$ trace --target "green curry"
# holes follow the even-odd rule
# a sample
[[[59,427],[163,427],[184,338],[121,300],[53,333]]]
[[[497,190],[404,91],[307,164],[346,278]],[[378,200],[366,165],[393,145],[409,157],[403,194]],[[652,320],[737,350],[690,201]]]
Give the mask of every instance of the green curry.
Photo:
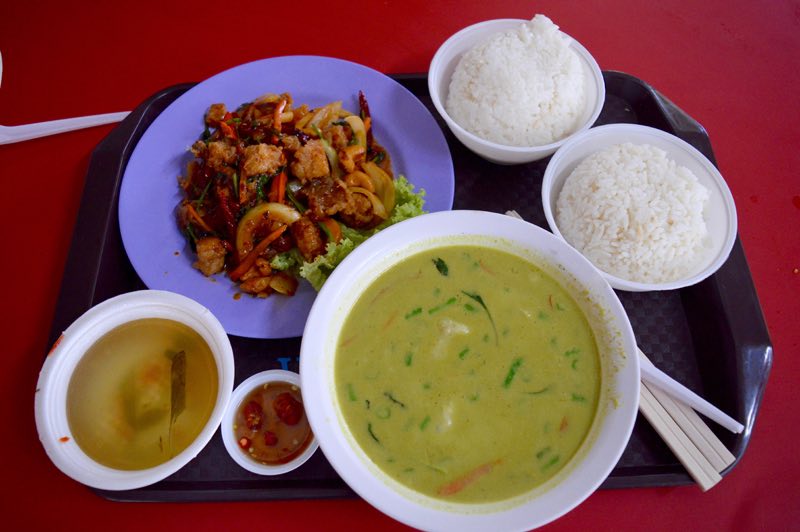
[[[524,493],[547,481],[569,462],[587,435],[597,410],[600,385],[600,363],[595,339],[583,312],[561,285],[535,265],[515,255],[492,248],[464,245],[437,248],[416,254],[381,275],[360,297],[345,322],[338,343],[335,364],[336,388],[344,419],[361,448],[386,474],[414,490],[436,498],[469,503],[499,501]]]

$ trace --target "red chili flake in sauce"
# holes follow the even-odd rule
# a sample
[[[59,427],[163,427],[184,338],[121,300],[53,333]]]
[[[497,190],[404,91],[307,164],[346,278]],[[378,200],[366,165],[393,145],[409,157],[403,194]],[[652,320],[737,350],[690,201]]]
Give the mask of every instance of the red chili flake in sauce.
[[[262,425],[264,416],[263,410],[260,404],[254,400],[250,400],[243,408],[243,413],[246,426],[252,431],[256,431],[260,429]]]
[[[250,391],[238,407],[234,422],[235,437],[250,458],[260,463],[269,464],[281,464],[289,462],[298,456],[308,447],[313,437],[303,406],[300,391],[297,386],[284,382],[271,382],[265,385],[261,385]],[[241,444],[246,440],[246,446]]]

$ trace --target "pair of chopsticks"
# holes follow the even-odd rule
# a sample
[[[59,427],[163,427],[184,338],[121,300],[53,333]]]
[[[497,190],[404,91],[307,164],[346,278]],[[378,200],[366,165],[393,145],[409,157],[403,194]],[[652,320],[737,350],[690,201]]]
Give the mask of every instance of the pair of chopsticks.
[[[645,374],[656,367],[639,349],[640,364],[643,369],[639,410],[661,436],[690,475],[703,491],[707,491],[722,479],[721,472],[735,461],[735,457],[722,443],[695,411],[692,407],[670,395],[659,383],[648,379]],[[741,432],[743,426],[722,413],[722,418],[715,414],[719,421],[727,421],[724,426],[735,432]],[[694,398],[693,402],[707,415],[709,411],[713,412],[716,408],[697,397],[687,389]],[[698,404],[697,399],[703,402]]]
[[[659,434],[691,476],[704,492],[708,490],[721,480],[721,472],[735,461],[735,457],[722,443],[696,412],[701,413],[732,432],[739,433],[744,429],[743,425],[661,371],[638,349],[640,358],[641,378],[639,409],[642,414]],[[516,211],[509,210],[505,214],[519,219],[523,219]]]

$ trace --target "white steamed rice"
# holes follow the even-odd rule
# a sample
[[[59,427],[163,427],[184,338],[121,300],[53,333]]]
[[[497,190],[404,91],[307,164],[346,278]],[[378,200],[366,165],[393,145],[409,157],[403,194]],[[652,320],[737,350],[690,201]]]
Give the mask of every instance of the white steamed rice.
[[[654,146],[624,143],[601,150],[582,160],[566,180],[556,202],[556,223],[564,238],[600,269],[621,279],[645,283],[660,283],[678,280],[693,270],[707,245],[708,233],[703,214],[710,193],[690,170],[668,159],[666,152]]]
[[[498,33],[472,48],[462,56],[451,79],[446,104],[447,112],[461,127],[482,138],[500,144],[514,146],[540,146],[560,140],[578,128],[586,103],[587,84],[579,57],[569,46],[570,40],[547,16],[538,15],[517,28]]]

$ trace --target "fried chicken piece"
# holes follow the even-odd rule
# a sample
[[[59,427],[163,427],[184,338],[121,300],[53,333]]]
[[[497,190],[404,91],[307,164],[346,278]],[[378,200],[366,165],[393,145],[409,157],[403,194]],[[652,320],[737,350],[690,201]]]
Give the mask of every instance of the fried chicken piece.
[[[325,252],[325,243],[319,226],[313,221],[306,216],[302,216],[301,218],[290,226],[290,230],[295,240],[298,249],[305,260],[309,262],[321,254]]]
[[[347,135],[343,126],[339,125],[331,125],[326,131],[330,138],[330,143],[332,147],[338,151],[349,145],[350,139]]]
[[[339,212],[338,217],[349,227],[360,229],[369,229],[378,225],[383,220],[374,214],[372,203],[364,194],[352,193],[350,202]]]
[[[251,176],[261,174],[274,174],[285,162],[282,151],[279,147],[267,144],[256,144],[258,145],[246,146],[244,153],[244,160],[243,171],[246,176]]]
[[[233,146],[221,141],[214,141],[207,144],[207,153],[206,162],[214,170],[220,171],[236,162],[236,148]]]
[[[290,152],[294,152],[302,147],[299,139],[294,135],[284,135],[280,137],[280,141],[284,148],[290,151]]]
[[[217,103],[211,105],[206,115],[206,124],[210,126],[216,127],[223,119],[227,111],[226,107],[224,103]]]
[[[310,219],[318,221],[324,218],[332,216],[344,209],[351,201],[350,194],[344,182],[338,179],[326,178],[319,178],[309,182],[301,188],[299,192],[300,196],[306,199],[308,204],[307,214]]]
[[[211,276],[224,270],[226,251],[221,239],[209,236],[201,238],[197,241],[196,248],[198,260],[194,263],[194,267],[198,269],[206,276]]]
[[[301,183],[305,183],[313,179],[323,177],[330,174],[330,169],[327,157],[325,153],[323,142],[317,139],[313,139],[308,141],[305,145],[297,149],[295,153],[295,159],[290,165],[291,172],[299,179]]]
[[[240,290],[246,293],[267,295],[270,284],[271,278],[270,276],[265,276],[261,277],[254,277],[246,280],[239,285]]]

